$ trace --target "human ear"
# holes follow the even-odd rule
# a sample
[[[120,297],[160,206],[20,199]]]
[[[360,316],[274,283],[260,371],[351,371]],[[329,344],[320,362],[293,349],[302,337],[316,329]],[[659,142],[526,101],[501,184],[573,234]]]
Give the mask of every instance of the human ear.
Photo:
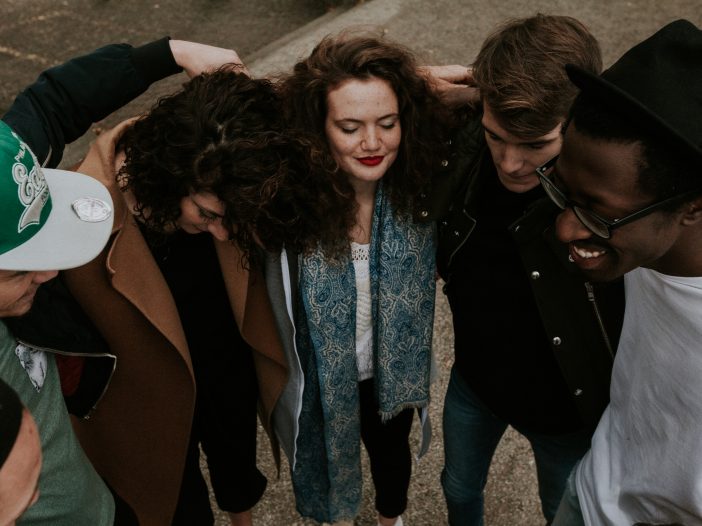
[[[692,225],[699,222],[702,218],[702,195],[689,202],[684,205],[682,209],[682,213],[681,224],[687,226]]]

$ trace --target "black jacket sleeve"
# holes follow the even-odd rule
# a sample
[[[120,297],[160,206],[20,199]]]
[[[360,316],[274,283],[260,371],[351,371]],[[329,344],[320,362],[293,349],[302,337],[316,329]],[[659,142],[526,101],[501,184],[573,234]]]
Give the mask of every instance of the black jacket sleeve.
[[[154,82],[180,71],[170,50],[167,37],[136,48],[126,44],[112,44],[44,71],[34,83],[20,93],[9,110],[2,118],[30,147],[42,165],[54,167],[60,162],[65,145],[80,137],[95,122],[100,120],[141,94]]]

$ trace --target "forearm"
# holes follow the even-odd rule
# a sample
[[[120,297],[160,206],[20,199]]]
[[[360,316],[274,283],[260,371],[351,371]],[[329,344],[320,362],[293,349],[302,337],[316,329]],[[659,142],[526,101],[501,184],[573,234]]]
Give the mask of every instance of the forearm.
[[[19,94],[9,111],[3,116],[3,120],[20,135],[35,153],[42,164],[55,167],[60,161],[65,145],[80,137],[93,123],[100,120],[141,94],[154,82],[180,71],[169,45],[168,39],[164,38],[137,48],[124,44],[109,45],[43,72],[35,82]]]

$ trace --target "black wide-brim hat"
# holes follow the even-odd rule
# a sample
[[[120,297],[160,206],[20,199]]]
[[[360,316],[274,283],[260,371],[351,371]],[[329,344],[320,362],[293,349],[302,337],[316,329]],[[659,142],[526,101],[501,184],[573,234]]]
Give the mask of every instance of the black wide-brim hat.
[[[653,35],[631,49],[599,76],[593,74],[571,64],[566,65],[566,70],[572,82],[583,92],[598,99],[609,108],[616,112],[695,159],[702,161],[702,31],[688,20],[678,20],[665,26]]]

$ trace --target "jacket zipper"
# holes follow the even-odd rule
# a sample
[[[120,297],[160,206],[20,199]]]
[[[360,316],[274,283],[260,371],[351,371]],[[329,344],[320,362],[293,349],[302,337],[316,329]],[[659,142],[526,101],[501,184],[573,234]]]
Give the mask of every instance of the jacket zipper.
[[[591,303],[606,346],[611,357],[614,361],[614,355],[609,337],[605,329],[602,319],[596,300],[594,292],[594,288],[590,282],[586,282],[584,283],[587,293],[588,299]]]
[[[96,357],[112,358],[112,370],[108,379],[101,393],[89,411],[83,416],[81,418],[87,421],[92,416],[100,402],[104,396],[108,388],[115,371],[117,358],[116,355],[108,353],[80,353],[63,351],[46,347],[38,346],[23,340],[17,339],[17,342],[33,349],[60,355],[89,358]]]

